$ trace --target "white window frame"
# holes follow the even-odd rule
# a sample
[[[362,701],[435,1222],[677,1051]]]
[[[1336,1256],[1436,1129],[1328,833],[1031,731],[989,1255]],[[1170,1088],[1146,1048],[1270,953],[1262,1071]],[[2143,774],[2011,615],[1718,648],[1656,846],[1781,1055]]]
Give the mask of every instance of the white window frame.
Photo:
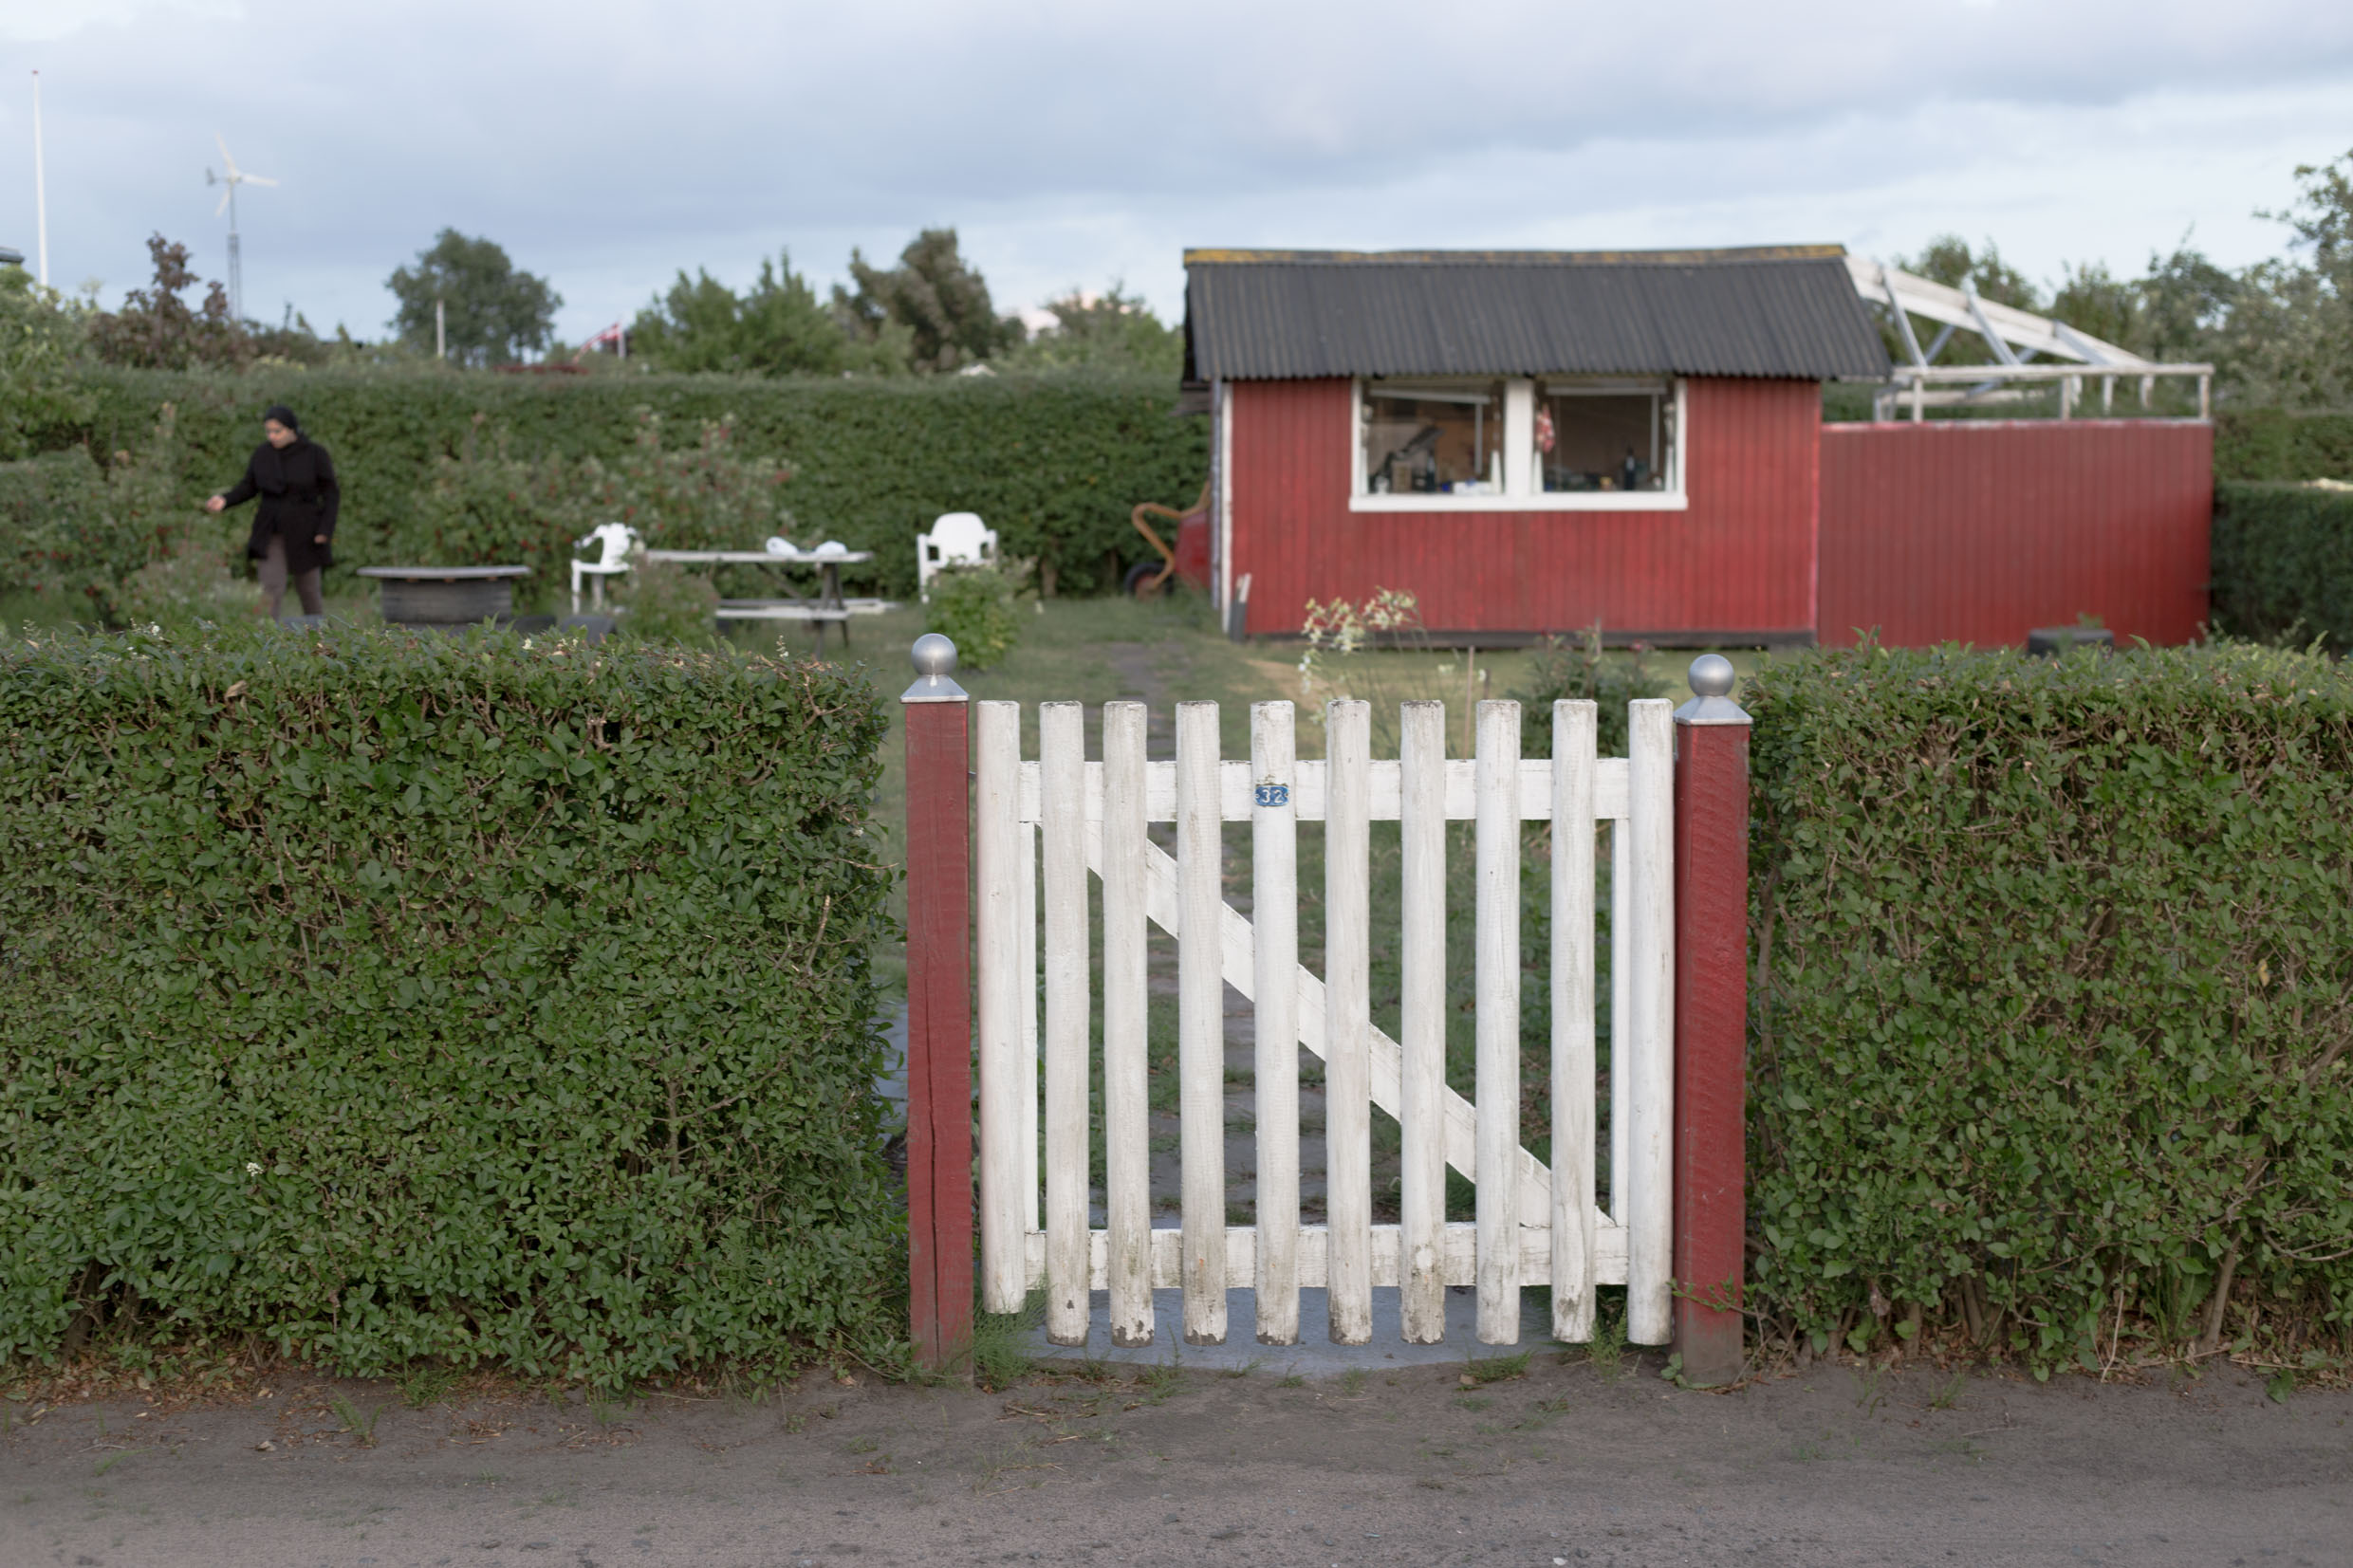
[[[1539,477],[1533,443],[1535,378],[1505,378],[1504,494],[1455,495],[1439,493],[1379,494],[1369,492],[1364,455],[1363,411],[1367,378],[1352,378],[1349,429],[1351,487],[1348,508],[1354,512],[1598,512],[1678,511],[1688,509],[1687,455],[1691,438],[1686,378],[1671,378],[1675,426],[1664,489],[1645,491],[1543,491],[1535,488]],[[1603,380],[1589,383],[1593,392],[1657,390],[1658,378],[1616,382]]]

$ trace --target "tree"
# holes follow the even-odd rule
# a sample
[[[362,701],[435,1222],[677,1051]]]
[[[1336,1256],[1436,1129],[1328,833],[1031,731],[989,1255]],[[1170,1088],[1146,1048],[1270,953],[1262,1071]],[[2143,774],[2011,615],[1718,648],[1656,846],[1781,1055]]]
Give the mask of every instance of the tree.
[[[639,313],[631,329],[631,350],[660,369],[687,372],[833,375],[849,366],[849,341],[842,324],[802,276],[791,270],[788,254],[781,251],[775,262],[762,261],[757,281],[741,296],[699,267],[693,281],[682,270],[667,294]]]
[[[390,325],[405,345],[430,353],[435,340],[435,304],[443,305],[449,356],[461,364],[483,366],[544,348],[550,341],[554,314],[564,302],[546,280],[514,267],[503,248],[486,238],[471,238],[445,228],[431,248],[419,252],[415,266],[398,268],[386,281],[399,306]]]
[[[893,325],[907,335],[907,365],[920,372],[950,372],[981,362],[1023,341],[1021,323],[1001,320],[995,313],[985,279],[960,256],[955,230],[924,230],[904,249],[896,268],[877,268],[854,249],[849,267],[857,286],[854,292],[834,287],[834,307],[855,340],[871,345],[887,341]]]
[[[2042,309],[2040,292],[2032,282],[2002,258],[1993,240],[1985,240],[1982,251],[1973,253],[1970,245],[1955,233],[1934,237],[1918,257],[1908,260],[1899,257],[1896,267],[1949,286],[1972,288],[1982,299],[2031,311]]]
[[[2289,256],[2257,264],[2243,273],[2222,329],[2216,358],[2249,400],[2292,407],[2341,407],[2353,402],[2353,150],[2327,164],[2298,166],[2299,198],[2288,212],[2258,213],[2285,223],[2294,231]]]
[[[2140,298],[2137,337],[2121,342],[2134,351],[2153,360],[2181,362],[2205,360],[2214,352],[2214,332],[2227,321],[2240,292],[2240,280],[2193,246],[2187,233],[2169,256],[2151,255],[2146,273],[2135,286]]]
[[[199,281],[189,265],[189,249],[157,232],[147,241],[155,271],[150,288],[129,291],[120,311],[98,313],[90,326],[90,346],[102,361],[134,367],[181,370],[196,366],[232,366],[247,362],[253,356],[250,341],[243,326],[232,317],[224,286],[216,281],[207,286],[203,304],[193,311],[179,296]]]
[[[1056,324],[1010,351],[1004,361],[1010,369],[1046,370],[1084,367],[1132,369],[1173,377],[1182,374],[1183,341],[1181,330],[1164,325],[1139,298],[1125,294],[1122,284],[1115,283],[1107,294],[1090,297],[1075,287],[1044,306],[1056,317]]]

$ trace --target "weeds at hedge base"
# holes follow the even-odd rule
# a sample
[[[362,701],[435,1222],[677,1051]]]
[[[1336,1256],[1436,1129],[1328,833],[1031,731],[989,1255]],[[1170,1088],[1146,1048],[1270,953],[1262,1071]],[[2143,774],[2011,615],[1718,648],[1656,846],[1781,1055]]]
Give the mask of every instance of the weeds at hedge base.
[[[1482,1386],[1495,1382],[1518,1378],[1526,1374],[1533,1356],[1533,1351],[1524,1351],[1511,1355],[1470,1359],[1463,1378],[1466,1384]]]
[[[1035,1367],[1026,1344],[1028,1338],[1045,1321],[1045,1291],[1031,1290],[1020,1310],[1007,1314],[974,1313],[970,1359],[973,1378],[987,1392],[998,1392],[1028,1377]]]
[[[380,1404],[364,1414],[345,1396],[339,1394],[330,1397],[329,1406],[343,1427],[363,1448],[375,1447],[374,1429],[386,1406]]]
[[[1143,1403],[1153,1405],[1160,1404],[1173,1394],[1181,1391],[1182,1368],[1179,1362],[1173,1360],[1144,1368],[1137,1379],[1137,1386],[1144,1395]]]
[[[434,1364],[418,1364],[407,1369],[398,1380],[402,1402],[410,1409],[422,1409],[444,1400],[461,1380],[462,1374],[457,1369]]]

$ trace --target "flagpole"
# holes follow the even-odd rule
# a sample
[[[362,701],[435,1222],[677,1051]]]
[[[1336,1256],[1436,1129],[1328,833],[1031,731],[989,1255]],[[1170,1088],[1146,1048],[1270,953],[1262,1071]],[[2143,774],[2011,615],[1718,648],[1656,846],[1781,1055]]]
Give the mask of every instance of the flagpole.
[[[46,288],[49,282],[40,84],[40,71],[31,71],[33,82],[33,144],[35,159],[37,242],[37,280]]]

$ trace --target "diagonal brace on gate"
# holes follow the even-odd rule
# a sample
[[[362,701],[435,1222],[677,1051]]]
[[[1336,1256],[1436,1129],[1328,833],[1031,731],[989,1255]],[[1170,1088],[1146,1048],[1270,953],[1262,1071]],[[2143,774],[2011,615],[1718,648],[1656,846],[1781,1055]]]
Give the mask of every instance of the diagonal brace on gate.
[[[1251,924],[1248,918],[1221,901],[1219,927],[1220,965],[1224,980],[1247,999],[1256,1000]],[[1177,870],[1174,857],[1148,841],[1143,846],[1148,884],[1148,916],[1172,936],[1178,932]],[[1444,1137],[1447,1164],[1469,1179],[1475,1179],[1475,1107],[1449,1086],[1444,1093]],[[1384,1112],[1399,1117],[1401,1109],[1402,1050],[1398,1042],[1376,1026],[1370,1030],[1371,1098]],[[1547,1166],[1523,1148],[1517,1176],[1519,1223],[1525,1227],[1543,1229],[1550,1225],[1550,1173]],[[1299,1042],[1321,1059],[1325,1051],[1325,988],[1323,981],[1302,965],[1296,981]],[[1100,877],[1102,868],[1101,821],[1089,821],[1085,834],[1088,869]],[[1597,1223],[1605,1227],[1611,1223],[1597,1210]]]

